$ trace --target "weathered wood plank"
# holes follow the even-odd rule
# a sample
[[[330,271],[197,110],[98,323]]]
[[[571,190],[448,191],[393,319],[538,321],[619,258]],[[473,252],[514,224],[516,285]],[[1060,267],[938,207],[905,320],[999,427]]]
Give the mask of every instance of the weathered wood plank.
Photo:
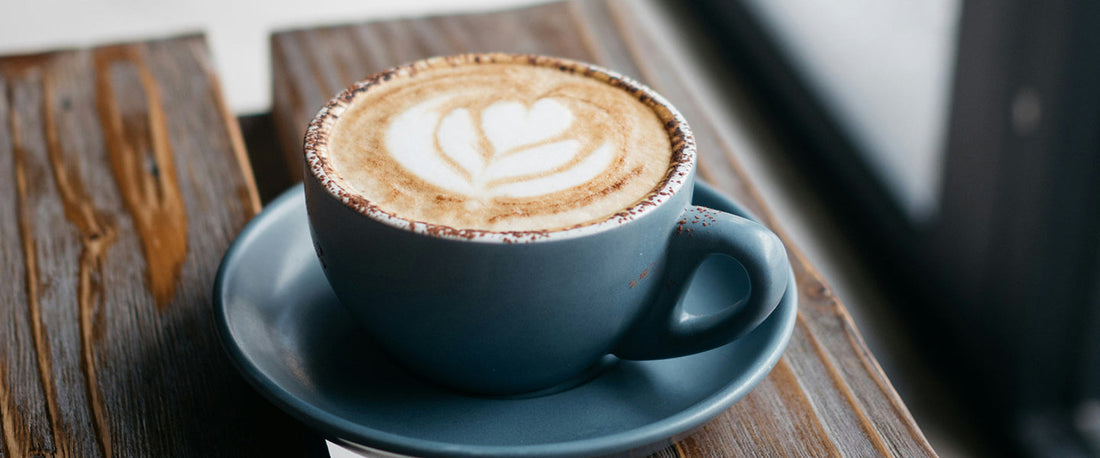
[[[740,166],[734,153],[693,89],[629,4],[620,0],[559,3],[499,13],[392,21],[278,34],[273,38],[275,121],[288,160],[300,162],[300,144],[305,125],[326,99],[353,80],[337,80],[349,73],[370,72],[432,55],[489,51],[551,54],[598,63],[642,80],[664,94],[683,112],[695,131],[700,152],[700,175],[740,200],[789,242]],[[935,454],[862,340],[847,313],[820,276],[799,251],[787,243],[801,292],[799,317],[789,351],[769,377],[749,395],[697,433],[658,454],[662,456],[783,456],[874,455],[923,456]]]
[[[260,208],[237,123],[224,104],[202,37],[192,37],[0,59],[0,278],[6,294],[0,297],[0,418],[4,456],[216,456],[306,450],[308,440],[300,426],[256,396],[230,366],[218,343],[211,316],[211,286],[220,257],[238,231]]]

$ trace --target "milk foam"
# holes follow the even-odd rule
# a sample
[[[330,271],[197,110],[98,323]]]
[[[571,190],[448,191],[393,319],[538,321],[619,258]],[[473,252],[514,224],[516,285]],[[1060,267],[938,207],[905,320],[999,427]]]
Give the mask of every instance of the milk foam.
[[[453,99],[454,95],[443,95],[416,105],[397,116],[386,131],[385,145],[389,153],[397,162],[427,182],[453,192],[476,198],[541,196],[584,184],[606,170],[613,160],[614,145],[606,143],[582,161],[567,167],[581,151],[582,141],[572,138],[548,141],[561,136],[574,121],[573,112],[552,98],[539,99],[529,107],[515,101],[500,101],[486,107],[476,117],[466,108],[455,108],[447,113],[441,113],[440,106]]]
[[[554,69],[520,64],[474,64],[428,70],[382,84],[354,100],[331,134],[330,153],[336,170],[369,201],[404,218],[463,229],[503,231],[528,230],[551,230],[602,220],[638,202],[661,182],[669,166],[671,151],[668,135],[654,111],[626,91],[596,80]]]

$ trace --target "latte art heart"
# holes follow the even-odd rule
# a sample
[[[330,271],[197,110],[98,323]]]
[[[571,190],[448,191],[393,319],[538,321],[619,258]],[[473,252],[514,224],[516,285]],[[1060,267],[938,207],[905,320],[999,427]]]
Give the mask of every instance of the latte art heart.
[[[404,167],[427,182],[452,192],[475,198],[502,196],[519,198],[546,195],[586,183],[610,167],[614,158],[614,145],[607,141],[595,148],[586,148],[592,141],[571,138],[568,131],[575,117],[568,108],[551,98],[539,99],[529,107],[517,101],[498,101],[475,113],[464,107],[452,108],[444,114],[442,108],[449,107],[455,96],[442,96],[415,105],[395,118],[386,132],[386,147],[392,157]]]
[[[670,166],[671,150],[669,136],[660,117],[633,94],[593,78],[552,68],[521,64],[472,64],[425,69],[381,83],[358,96],[341,114],[331,133],[328,148],[332,164],[344,181],[372,205],[408,220],[456,228],[498,231],[556,230],[608,218],[645,198],[661,182]]]

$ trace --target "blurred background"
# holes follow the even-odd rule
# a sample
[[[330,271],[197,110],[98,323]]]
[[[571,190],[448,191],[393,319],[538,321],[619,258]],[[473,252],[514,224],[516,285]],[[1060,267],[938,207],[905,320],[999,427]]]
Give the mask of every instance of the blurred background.
[[[1100,456],[1100,32],[1100,2],[1080,0],[1033,2],[941,0],[698,0],[691,2],[640,0],[634,3],[661,44],[675,50],[683,75],[702,91],[706,108],[791,237],[830,282],[935,449],[944,456]],[[315,2],[271,1],[6,0],[0,8],[0,55],[206,31],[229,103],[239,115],[263,115],[271,106],[269,34],[277,30],[402,17],[491,10],[544,3],[532,0],[346,0]]]
[[[874,314],[885,308],[899,321],[915,350],[913,359],[898,358],[887,371],[932,441],[942,432],[953,439],[936,448],[942,453],[1100,456],[1100,89],[1100,3],[1091,1],[1009,2],[938,0],[921,2],[844,0],[827,4],[805,0],[713,2],[694,7],[718,43],[718,55],[742,77],[771,124],[782,130],[788,155],[819,194],[862,266],[871,269],[873,288],[881,288],[883,301],[851,297],[850,308]],[[877,337],[871,347],[886,360],[900,335],[878,333],[888,328],[866,319],[860,328]],[[909,388],[922,375],[905,373],[914,369],[944,385],[948,398],[925,399],[930,384]]]

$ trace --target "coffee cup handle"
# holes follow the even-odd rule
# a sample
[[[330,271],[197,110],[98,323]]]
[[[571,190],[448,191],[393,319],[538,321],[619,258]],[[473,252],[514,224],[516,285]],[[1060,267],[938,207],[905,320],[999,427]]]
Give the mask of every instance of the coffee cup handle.
[[[789,276],[786,251],[778,237],[762,225],[744,218],[704,207],[690,206],[684,212],[672,232],[664,277],[656,298],[630,328],[613,353],[620,358],[638,360],[671,358],[696,353],[718,347],[747,334],[771,314],[786,290]],[[728,255],[742,264],[748,274],[750,286],[749,297],[740,304],[732,304],[714,313],[699,316],[685,313],[678,305],[687,289],[691,276],[707,256],[715,253]]]

